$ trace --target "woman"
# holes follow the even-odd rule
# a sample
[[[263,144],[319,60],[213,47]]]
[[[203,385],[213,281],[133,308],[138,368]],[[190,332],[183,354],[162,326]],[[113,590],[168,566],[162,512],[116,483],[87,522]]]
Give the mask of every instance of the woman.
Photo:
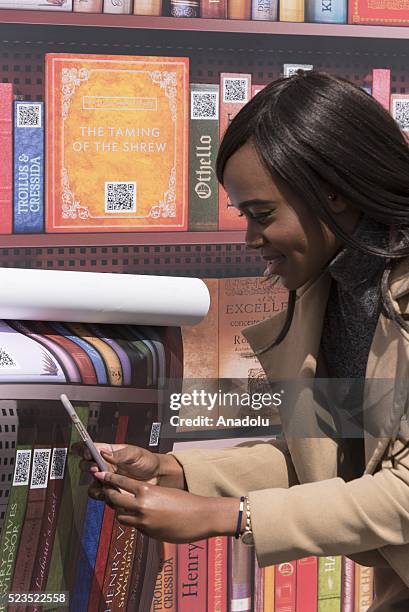
[[[281,411],[285,439],[219,450],[187,450],[158,456],[137,447],[101,447],[102,454],[115,471],[102,474],[91,468],[100,484],[114,484],[132,495],[105,487],[92,487],[91,494],[115,506],[120,521],[164,541],[185,542],[220,534],[246,533],[246,541],[253,540],[260,567],[312,555],[347,555],[365,565],[374,566],[376,598],[371,611],[409,610],[409,462],[406,383],[409,369],[409,327],[405,320],[409,312],[409,266],[407,232],[409,221],[409,148],[392,117],[373,98],[346,81],[312,71],[272,82],[247,104],[232,121],[221,143],[217,163],[217,175],[239,213],[247,218],[247,247],[259,249],[267,263],[266,276],[277,276],[289,292],[288,310],[243,331],[269,378],[307,381],[298,399]],[[340,379],[335,402],[317,402],[310,383],[319,379]],[[354,425],[362,437],[340,433],[346,422]],[[247,496],[249,515],[239,514],[240,496]],[[386,383],[364,388],[364,378]],[[302,420],[305,436],[293,427]],[[83,469],[90,469],[90,463],[84,460]]]

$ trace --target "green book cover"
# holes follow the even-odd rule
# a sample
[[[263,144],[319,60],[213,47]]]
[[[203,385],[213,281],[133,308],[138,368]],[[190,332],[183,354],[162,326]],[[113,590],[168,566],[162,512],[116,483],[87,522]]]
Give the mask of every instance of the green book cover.
[[[341,556],[327,556],[319,558],[318,573],[318,603],[317,612],[339,612],[341,607]]]
[[[45,592],[69,591],[67,577],[75,568],[71,570],[69,566],[74,564],[72,555],[74,550],[75,541],[79,539],[81,531],[79,523],[82,518],[86,502],[88,485],[80,485],[80,476],[79,457],[69,452],[67,458],[66,469],[62,496],[50,566]],[[76,411],[83,424],[87,428],[89,416],[89,408],[85,406],[77,406]],[[80,439],[77,429],[72,425],[70,447]]]
[[[16,451],[14,474],[1,536],[0,541],[0,594],[10,591],[17,555],[20,537],[24,521],[26,509],[29,483],[32,449],[31,445],[18,444]],[[0,612],[6,612],[6,606],[0,605]]]
[[[190,231],[216,231],[218,227],[218,185],[215,173],[215,165],[219,144],[219,84],[190,84],[189,159],[189,200],[188,227]]]

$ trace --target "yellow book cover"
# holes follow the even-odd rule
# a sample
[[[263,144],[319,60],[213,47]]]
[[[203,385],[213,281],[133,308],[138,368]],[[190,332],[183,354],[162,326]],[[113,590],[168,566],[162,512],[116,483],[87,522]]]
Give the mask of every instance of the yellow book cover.
[[[279,20],[283,22],[305,22],[305,13],[304,0],[280,0],[279,5]]]
[[[189,58],[70,54],[46,54],[47,157],[47,232],[174,231],[187,229]]]

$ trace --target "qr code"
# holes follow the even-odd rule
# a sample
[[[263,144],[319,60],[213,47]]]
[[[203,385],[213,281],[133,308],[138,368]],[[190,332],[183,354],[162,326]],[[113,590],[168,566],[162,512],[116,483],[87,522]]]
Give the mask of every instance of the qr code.
[[[65,465],[66,461],[67,452],[67,448],[54,448],[51,461],[50,476],[50,480],[59,480],[64,478]]]
[[[19,486],[28,485],[29,481],[30,466],[31,460],[31,450],[17,450],[16,453],[15,466],[13,482],[13,486]]]
[[[306,71],[312,71],[313,69],[313,65],[303,64],[284,64],[283,67],[283,76],[286,77],[290,77],[296,74],[300,70],[305,72]]]
[[[247,103],[249,98],[248,89],[248,80],[241,78],[234,78],[230,77],[223,80],[223,103]]]
[[[33,456],[33,463],[31,477],[30,488],[33,489],[42,488],[46,488],[51,455],[51,449],[35,449]]]
[[[406,99],[397,99],[393,100],[393,116],[399,126],[401,130],[409,132],[409,97]]]
[[[157,446],[159,443],[161,424],[160,422],[153,422],[152,425],[151,429],[149,442],[149,446]]]
[[[218,92],[196,91],[191,91],[191,119],[203,119],[218,120],[219,108]]]
[[[37,103],[17,103],[17,128],[42,128],[42,120],[41,105]]]
[[[0,348],[0,368],[17,368],[18,366],[12,357],[1,347]]]
[[[105,182],[105,212],[116,213],[132,213],[136,212],[136,182]]]

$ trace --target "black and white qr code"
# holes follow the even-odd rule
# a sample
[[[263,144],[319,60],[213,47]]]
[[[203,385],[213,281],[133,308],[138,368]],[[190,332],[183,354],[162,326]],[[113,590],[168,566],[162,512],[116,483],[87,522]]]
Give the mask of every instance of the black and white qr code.
[[[406,99],[397,99],[393,100],[393,117],[397,122],[401,130],[405,131],[409,131],[409,97]]]
[[[12,357],[1,347],[0,348],[0,368],[14,368],[18,367],[16,363]]]
[[[149,446],[157,446],[159,443],[161,424],[160,422],[153,422],[151,428],[149,443]]]
[[[233,77],[229,77],[223,79],[223,103],[247,103],[249,99],[248,83],[247,79]]]
[[[59,480],[64,478],[65,464],[66,464],[67,448],[54,448],[51,461],[50,476],[50,480]]]
[[[32,489],[41,488],[45,488],[47,485],[48,475],[50,463],[51,455],[51,449],[35,449],[33,455],[33,461],[31,477],[30,488]]]
[[[28,485],[29,481],[30,468],[31,460],[31,450],[16,450],[15,467],[13,481],[13,486],[19,486]]]
[[[105,182],[105,212],[110,213],[132,213],[136,212],[136,182]]]
[[[37,103],[19,103],[16,105],[17,117],[17,128],[41,128],[42,126],[41,105]]]
[[[219,115],[219,99],[218,92],[198,91],[191,91],[191,119],[204,119],[217,120]]]

